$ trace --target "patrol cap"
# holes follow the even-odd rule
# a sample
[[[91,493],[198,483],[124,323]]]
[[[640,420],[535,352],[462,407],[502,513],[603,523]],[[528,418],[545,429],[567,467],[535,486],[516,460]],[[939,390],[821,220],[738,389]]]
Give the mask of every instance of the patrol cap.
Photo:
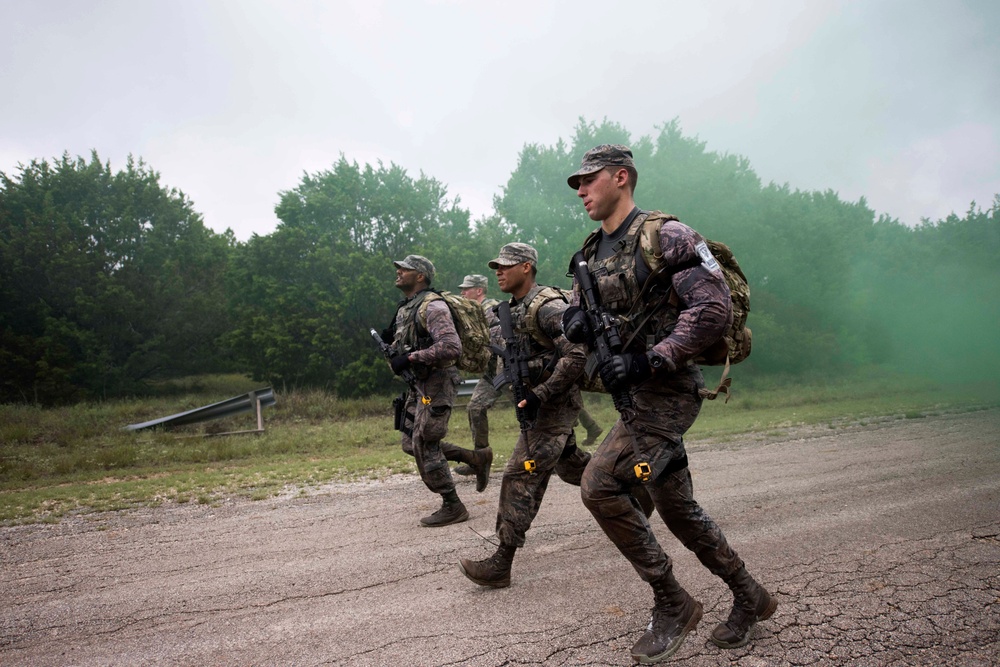
[[[482,288],[488,288],[488,280],[486,276],[479,274],[469,274],[471,275],[466,275],[463,281],[459,286],[460,289],[481,287]]]
[[[537,251],[531,246],[524,243],[515,242],[504,245],[501,249],[497,258],[489,262],[489,267],[495,270],[502,266],[504,267],[511,266],[525,262],[530,262],[533,266],[537,266]]]
[[[635,169],[632,152],[628,147],[618,144],[604,144],[595,147],[586,152],[582,159],[580,169],[568,177],[567,181],[569,186],[574,189],[578,189],[581,177],[595,173],[607,167],[628,167]]]
[[[433,263],[425,257],[412,254],[407,256],[402,260],[392,262],[395,267],[410,270],[415,270],[425,275],[428,284],[432,281],[435,271]]]

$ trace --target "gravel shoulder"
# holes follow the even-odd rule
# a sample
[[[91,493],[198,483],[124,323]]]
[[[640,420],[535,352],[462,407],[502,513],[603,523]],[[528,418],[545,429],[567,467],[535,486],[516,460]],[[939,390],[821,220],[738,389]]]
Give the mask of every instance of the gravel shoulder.
[[[419,528],[417,520],[438,504],[415,476],[399,476],[380,482],[330,485],[267,501],[228,501],[216,506],[178,505],[77,517],[50,524],[0,528],[0,666],[25,665],[629,665],[629,648],[646,627],[652,595],[600,531],[579,500],[579,490],[553,478],[539,515],[514,563],[512,587],[500,590],[478,588],[458,573],[457,558],[489,555],[501,474],[496,472],[483,495],[464,477],[458,490],[473,514],[469,523],[438,529]],[[689,447],[697,499],[720,524],[753,573],[780,598],[776,615],[758,626],[748,647],[725,652],[706,641],[712,627],[728,613],[730,594],[655,520],[655,531],[674,561],[677,578],[705,605],[705,618],[671,662],[693,666],[870,665],[996,665],[1000,642],[1000,409],[800,430]]]

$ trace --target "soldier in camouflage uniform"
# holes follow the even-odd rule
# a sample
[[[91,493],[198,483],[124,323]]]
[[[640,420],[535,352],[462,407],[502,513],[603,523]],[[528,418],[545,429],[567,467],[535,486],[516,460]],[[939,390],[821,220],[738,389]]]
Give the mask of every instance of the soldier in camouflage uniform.
[[[535,280],[537,253],[530,245],[512,242],[502,248],[498,257],[488,265],[496,271],[500,290],[511,295],[511,319],[520,349],[526,351],[532,378],[527,397],[520,405],[533,419],[533,427],[521,433],[503,474],[496,528],[500,546],[495,554],[482,561],[460,560],[460,570],[470,579],[480,585],[497,588],[509,586],[511,566],[515,551],[524,544],[525,535],[538,511],[552,472],[569,482],[578,484],[589,456],[577,448],[573,428],[582,403],[578,381],[585,362],[584,346],[569,343],[561,333],[562,314],[569,304],[557,289],[538,285]],[[524,463],[531,458],[537,465],[533,474],[526,471]]]
[[[477,383],[467,407],[467,415],[475,449],[489,449],[489,440],[488,411],[498,400],[500,392],[493,387],[492,383],[496,370],[497,359],[494,355],[486,372]],[[462,296],[479,303],[482,307],[492,333],[497,323],[497,316],[493,309],[499,302],[495,299],[485,297],[489,281],[485,275],[473,274],[466,276],[459,286]],[[475,472],[466,464],[462,464],[454,469],[457,474],[470,475]]]
[[[497,369],[497,359],[495,354],[491,360],[490,367],[476,385],[467,407],[467,415],[475,449],[489,448],[489,434],[488,411],[496,404],[502,392],[493,387],[493,382]],[[473,274],[466,276],[459,286],[462,296],[480,303],[490,327],[494,344],[502,345],[496,334],[495,330],[498,325],[497,315],[493,309],[498,304],[497,300],[485,297],[489,281],[485,275]],[[582,445],[587,446],[595,442],[597,437],[603,432],[602,428],[585,409],[581,408],[579,415],[579,421],[587,431],[587,438]],[[462,464],[455,468],[456,474],[469,475],[474,473],[470,466]]]
[[[420,475],[429,490],[442,496],[442,508],[419,521],[426,526],[444,526],[468,520],[468,511],[457,495],[447,461],[461,461],[473,467],[477,473],[477,489],[481,491],[488,480],[490,463],[484,451],[473,452],[444,441],[460,378],[455,365],[461,354],[461,343],[448,304],[428,290],[434,275],[434,266],[427,258],[417,255],[408,255],[404,260],[393,262],[396,269],[396,286],[405,295],[394,316],[391,367],[397,376],[410,367],[417,378],[416,391],[412,388],[407,394],[402,430],[402,449],[415,458]]]
[[[568,178],[569,187],[576,189],[590,218],[602,224],[584,243],[584,253],[604,307],[618,316],[625,350],[600,367],[601,379],[611,391],[629,390],[638,415],[631,425],[638,447],[653,473],[645,485],[667,527],[710,571],[724,580],[734,593],[734,604],[727,620],[715,627],[710,640],[723,649],[744,645],[755,622],[771,617],[778,603],[750,574],[719,528],[695,500],[682,437],[700,412],[703,375],[693,360],[724,333],[732,317],[729,288],[717,263],[708,251],[702,236],[677,220],[664,221],[658,232],[663,264],[679,267],[654,278],[658,288],[642,289],[651,272],[639,246],[640,230],[649,213],[635,206],[633,196],[637,175],[630,149],[620,145],[601,145],[585,153],[580,169]],[[594,454],[580,482],[583,501],[606,534],[653,590],[654,604],[650,626],[632,649],[632,658],[643,663],[659,662],[673,654],[702,617],[702,607],[674,579],[671,560],[657,541],[646,518],[634,511],[625,494],[640,483],[632,469],[637,462],[628,428],[619,420]],[[579,309],[579,285],[574,286],[573,304],[562,321],[567,339],[592,344],[585,317]]]

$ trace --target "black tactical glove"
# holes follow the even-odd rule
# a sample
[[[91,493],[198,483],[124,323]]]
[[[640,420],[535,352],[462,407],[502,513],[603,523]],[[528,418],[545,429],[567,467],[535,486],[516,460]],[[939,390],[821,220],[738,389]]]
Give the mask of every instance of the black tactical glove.
[[[586,315],[583,310],[575,306],[571,306],[564,311],[562,319],[562,327],[564,335],[571,343],[578,344],[588,342],[590,338],[590,330]]]
[[[391,368],[394,374],[399,375],[411,366],[411,362],[407,354],[399,354],[391,357],[390,364]]]
[[[523,409],[525,418],[533,422],[537,417],[539,409],[541,405],[541,401],[535,393],[529,390],[525,397],[526,405]]]
[[[612,392],[618,392],[640,383],[649,378],[652,374],[648,359],[644,353],[624,353],[619,355],[615,355],[599,367],[599,371],[602,381],[607,389]]]

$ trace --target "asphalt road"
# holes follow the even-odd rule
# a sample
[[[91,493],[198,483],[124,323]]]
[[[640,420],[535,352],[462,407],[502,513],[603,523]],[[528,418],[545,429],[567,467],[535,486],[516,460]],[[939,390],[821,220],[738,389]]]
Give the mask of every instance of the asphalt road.
[[[629,665],[629,649],[647,624],[652,594],[602,534],[579,500],[578,490],[554,479],[525,547],[517,555],[510,589],[480,589],[458,573],[457,558],[492,553],[482,536],[492,534],[500,477],[496,473],[483,495],[464,477],[459,490],[473,515],[469,523],[438,529],[420,528],[416,519],[436,508],[437,501],[413,475],[367,484],[333,485],[266,501],[227,501],[218,506],[184,505],[70,518],[58,524],[0,528],[0,665]],[[656,532],[675,561],[676,576],[705,606],[705,618],[670,663],[698,666],[841,665],[998,665],[1000,650],[1000,409],[794,431],[690,446],[696,495],[761,581],[780,598],[777,613],[755,629],[749,646],[725,652],[706,641],[713,626],[727,614],[732,597],[656,520]]]

